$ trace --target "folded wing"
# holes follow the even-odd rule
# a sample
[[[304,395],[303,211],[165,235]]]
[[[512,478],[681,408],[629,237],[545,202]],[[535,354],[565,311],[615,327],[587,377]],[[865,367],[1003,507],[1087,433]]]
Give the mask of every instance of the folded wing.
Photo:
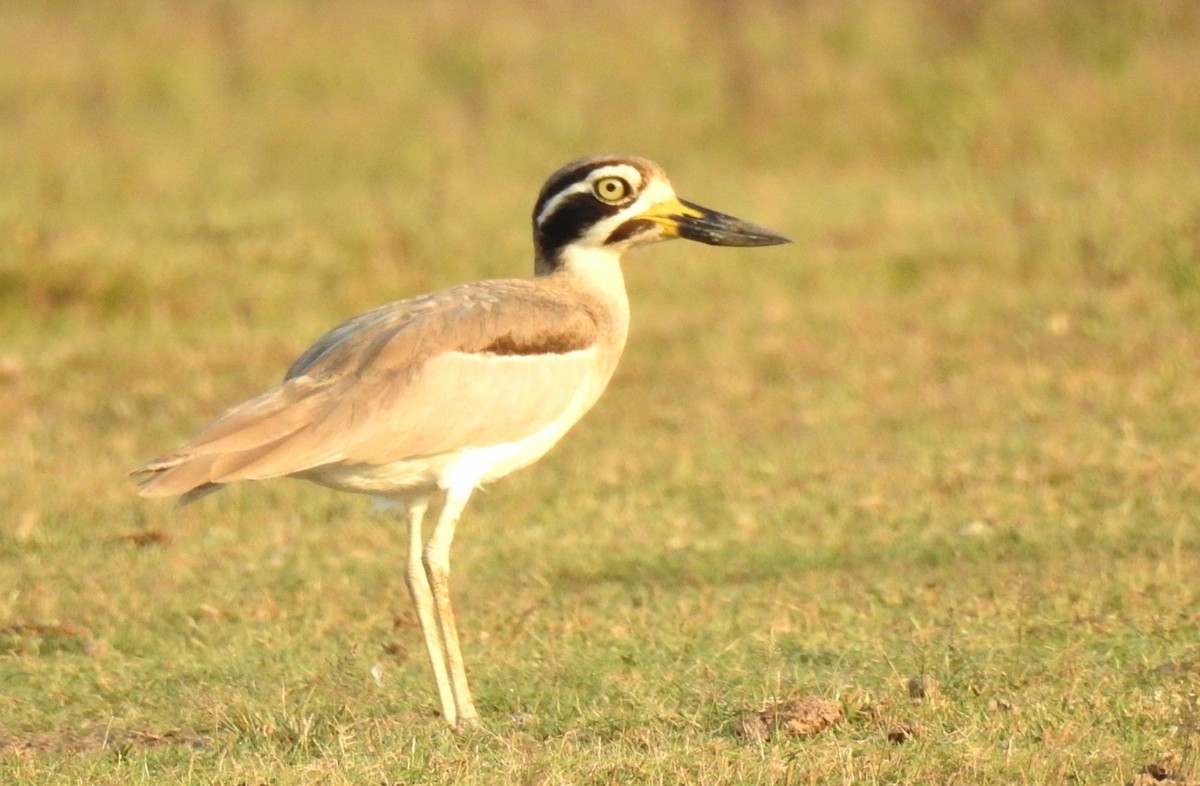
[[[333,465],[370,466],[513,441],[553,424],[570,406],[592,369],[601,311],[530,281],[511,280],[480,282],[378,308],[338,326],[320,339],[294,363],[283,383],[225,413],[176,450],[142,467],[139,493],[145,496],[183,495],[186,502],[231,481],[294,475]]]

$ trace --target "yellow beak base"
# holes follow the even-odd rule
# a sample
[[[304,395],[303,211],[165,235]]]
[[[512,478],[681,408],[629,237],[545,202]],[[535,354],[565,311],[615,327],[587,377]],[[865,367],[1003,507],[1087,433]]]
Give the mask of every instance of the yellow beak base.
[[[663,227],[663,234],[667,237],[679,237],[711,245],[748,247],[773,245],[791,242],[788,238],[768,229],[677,198],[654,205],[637,218],[653,221]]]

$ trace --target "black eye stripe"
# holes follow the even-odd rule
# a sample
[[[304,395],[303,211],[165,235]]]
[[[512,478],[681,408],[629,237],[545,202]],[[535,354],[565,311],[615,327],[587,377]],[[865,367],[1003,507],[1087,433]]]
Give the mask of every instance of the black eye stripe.
[[[590,162],[564,172],[547,182],[543,188],[535,205],[533,213],[535,217],[540,214],[546,203],[571,186],[584,181],[588,173],[597,168],[597,163]]]
[[[572,186],[586,181],[589,174],[599,169],[618,165],[631,166],[640,173],[643,184],[649,179],[649,172],[623,156],[599,159],[585,159],[562,170],[545,183],[535,204],[533,216],[540,215],[546,204],[555,197]]]
[[[545,275],[559,268],[564,262],[564,250],[596,231],[599,224],[624,211],[630,210],[644,187],[662,177],[661,172],[652,163],[630,156],[606,156],[581,159],[570,162],[550,177],[542,188],[534,207],[533,216],[537,275]],[[645,223],[630,219],[613,228],[606,239],[590,238],[588,243],[598,246],[635,239],[649,229]],[[604,178],[611,178],[621,192],[605,197]]]
[[[577,240],[597,223],[616,214],[624,206],[608,204],[597,200],[590,191],[572,195],[559,203],[553,211],[536,228],[538,246],[544,253],[551,254]]]

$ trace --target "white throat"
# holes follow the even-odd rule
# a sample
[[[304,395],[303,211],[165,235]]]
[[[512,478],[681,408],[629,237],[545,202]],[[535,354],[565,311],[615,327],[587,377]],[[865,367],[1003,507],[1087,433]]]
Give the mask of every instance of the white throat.
[[[564,274],[578,281],[599,295],[625,297],[625,285],[620,262],[622,253],[614,248],[569,246],[559,254],[559,275]]]

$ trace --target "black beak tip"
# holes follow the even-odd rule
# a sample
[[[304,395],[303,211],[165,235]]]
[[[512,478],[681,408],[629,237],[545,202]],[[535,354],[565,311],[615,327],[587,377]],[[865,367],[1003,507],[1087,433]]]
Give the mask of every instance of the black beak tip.
[[[765,228],[745,222],[733,220],[698,224],[680,224],[680,237],[711,245],[735,247],[760,247],[792,243],[791,239]]]
[[[788,238],[767,228],[685,201],[684,205],[696,214],[677,216],[679,237],[713,245],[743,247],[756,247],[786,244],[793,242]]]
[[[789,244],[793,242],[790,238],[774,232],[769,232],[763,239],[761,243],[764,246]]]

